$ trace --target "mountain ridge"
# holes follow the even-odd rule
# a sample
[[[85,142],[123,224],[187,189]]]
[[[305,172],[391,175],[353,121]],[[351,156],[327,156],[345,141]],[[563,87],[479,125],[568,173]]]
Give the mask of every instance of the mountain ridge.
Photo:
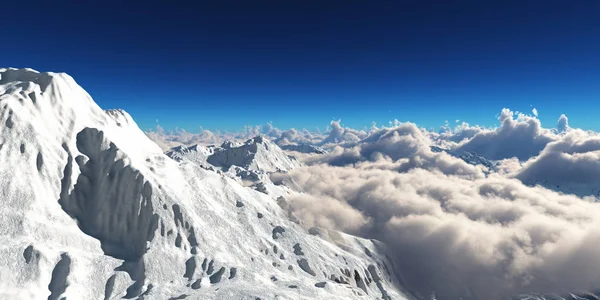
[[[271,299],[277,297],[288,299],[348,299],[359,298],[413,299],[398,287],[399,283],[393,271],[393,263],[386,258],[383,245],[339,232],[313,230],[311,234],[299,224],[288,219],[288,212],[281,208],[291,190],[266,183],[273,192],[268,195],[242,185],[232,177],[191,164],[181,163],[166,156],[158,146],[147,138],[127,113],[121,110],[102,110],[71,77],[63,73],[40,73],[31,69],[0,69],[0,102],[2,126],[0,130],[0,164],[11,167],[1,169],[2,195],[0,242],[0,299],[99,299],[141,298],[148,299],[188,298],[193,299]]]

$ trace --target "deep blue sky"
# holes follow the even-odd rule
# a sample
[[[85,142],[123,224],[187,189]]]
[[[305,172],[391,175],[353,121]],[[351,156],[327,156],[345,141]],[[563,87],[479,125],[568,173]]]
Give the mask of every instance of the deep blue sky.
[[[164,128],[178,127],[193,131],[199,128],[234,130],[244,126],[272,121],[274,125],[283,128],[324,128],[330,120],[341,118],[344,125],[367,128],[373,120],[382,123],[395,119],[417,122],[420,126],[437,127],[458,119],[474,124],[496,125],[495,118],[503,107],[530,112],[532,106],[537,108],[544,125],[553,126],[561,113],[567,113],[572,125],[600,130],[600,11],[599,0],[498,0],[452,1],[448,0],[376,1],[341,0],[229,1],[162,1],[35,1],[10,1],[2,5],[2,45],[0,49],[0,66],[33,67],[41,71],[63,71],[72,75],[103,108],[125,108],[143,129],[154,128],[157,119]]]

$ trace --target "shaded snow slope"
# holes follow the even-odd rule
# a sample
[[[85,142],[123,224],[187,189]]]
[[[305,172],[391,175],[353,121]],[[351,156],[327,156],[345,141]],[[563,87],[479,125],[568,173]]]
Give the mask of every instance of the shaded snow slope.
[[[270,196],[246,187],[235,180],[194,164],[177,162],[164,155],[159,147],[148,139],[128,114],[120,110],[103,111],[69,75],[54,73],[41,73],[28,69],[0,69],[0,165],[0,279],[0,299],[317,299],[413,299],[400,291],[393,265],[386,257],[384,247],[375,242],[335,232],[316,229],[307,230],[290,219],[285,209],[285,188]],[[222,150],[206,150],[207,159],[222,167],[239,166],[249,170],[277,171],[292,168],[298,164],[269,142],[256,138],[241,145],[223,145]]]
[[[220,147],[195,145],[188,147],[180,146],[172,148],[166,155],[178,161],[186,160],[202,166],[214,166],[226,171],[233,166],[237,166],[249,171],[267,172],[287,171],[302,165],[293,157],[289,156],[277,145],[261,136],[257,136],[248,140],[244,143],[237,143],[230,141],[224,142]]]
[[[267,172],[286,171],[298,166],[301,164],[294,158],[288,156],[275,144],[269,141],[261,136],[257,136],[241,145],[233,145],[225,143],[219,148],[215,150],[215,153],[208,157],[207,161],[213,165],[227,169],[232,166],[239,166],[245,169],[253,171],[263,171]]]
[[[207,162],[208,157],[214,154],[216,147],[213,145],[209,146],[195,145],[188,147],[181,145],[170,149],[166,154],[166,155],[175,160],[179,162],[184,161],[189,161],[194,163],[200,166],[209,167],[213,166]]]
[[[208,146],[196,145],[188,147],[183,146],[174,147],[165,154],[179,163],[191,163],[208,170],[217,170],[226,176],[231,178],[246,186],[266,194],[276,197],[284,194],[289,190],[284,187],[276,186],[271,182],[269,174],[275,172],[286,172],[302,165],[295,157],[287,155],[278,145],[265,139],[261,136],[257,136],[242,143],[231,141],[226,141],[219,147],[212,145]]]

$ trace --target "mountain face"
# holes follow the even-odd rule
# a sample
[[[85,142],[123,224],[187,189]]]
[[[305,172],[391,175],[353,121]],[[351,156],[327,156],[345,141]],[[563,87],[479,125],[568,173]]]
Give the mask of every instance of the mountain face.
[[[248,140],[244,143],[225,142],[219,147],[213,145],[209,146],[194,145],[189,147],[179,146],[173,148],[165,154],[175,160],[182,163],[191,163],[209,170],[217,170],[228,177],[238,181],[239,183],[252,188],[263,193],[275,195],[282,195],[281,188],[273,185],[268,174],[275,172],[285,172],[303,165],[293,157],[286,155],[279,146],[259,136]]]
[[[285,211],[285,196],[293,192],[285,187],[262,182],[269,193],[256,191],[224,173],[237,168],[255,173],[283,171],[301,165],[286,155],[275,145],[259,137],[242,144],[225,144],[218,147],[175,148],[169,157],[140,130],[130,116],[122,110],[102,110],[69,75],[56,73],[40,73],[30,69],[0,69],[0,272],[0,299],[321,299],[414,299],[402,291],[393,263],[386,258],[384,246],[379,243],[328,230],[313,228],[307,231]]]
[[[225,170],[232,166],[238,166],[251,171],[264,171],[268,172],[281,171],[286,171],[301,165],[296,159],[287,155],[275,144],[265,139],[260,135],[240,145],[233,145],[226,142],[219,148],[215,150],[214,154],[208,157],[207,161],[213,165],[222,167]]]
[[[213,155],[217,147],[213,145],[209,146],[195,145],[188,147],[181,145],[171,149],[171,150],[166,153],[166,155],[174,160],[179,162],[184,161],[188,161],[196,164],[203,167],[208,168],[213,168],[214,166],[207,162],[209,156]]]
[[[179,146],[171,149],[166,155],[178,161],[187,160],[203,166],[209,165],[226,171],[233,166],[237,166],[249,171],[265,172],[287,171],[302,165],[296,159],[285,154],[279,146],[261,136],[258,136],[248,140],[244,143],[235,143],[228,141],[224,142],[220,147],[195,145],[188,147]]]

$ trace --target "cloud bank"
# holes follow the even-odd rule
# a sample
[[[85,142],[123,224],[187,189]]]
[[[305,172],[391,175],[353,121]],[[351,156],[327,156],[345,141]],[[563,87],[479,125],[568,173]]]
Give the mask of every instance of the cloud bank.
[[[381,241],[388,245],[397,270],[410,290],[425,298],[434,296],[438,299],[507,299],[525,293],[565,294],[586,291],[597,291],[600,287],[600,259],[594,246],[600,241],[600,204],[596,204],[600,183],[600,137],[597,133],[570,128],[566,116],[560,116],[556,128],[543,128],[535,114],[531,116],[503,109],[498,119],[501,125],[496,128],[486,128],[463,123],[452,129],[447,127],[437,132],[427,131],[412,123],[393,122],[389,127],[373,127],[368,131],[346,128],[338,121],[331,122],[331,129],[324,133],[259,127],[229,136],[240,137],[246,134],[262,134],[282,144],[308,144],[326,146],[330,151],[324,154],[296,154],[307,166],[284,174],[272,174],[273,182],[291,183],[300,193],[288,198],[289,210],[307,226],[325,227]],[[442,147],[458,152],[475,152],[498,163],[492,171],[443,152],[432,152],[430,146]],[[171,137],[166,141],[190,141],[222,139],[229,135],[200,133],[194,139],[184,135],[176,140]]]
[[[417,168],[404,172],[373,166],[374,162],[366,162],[354,167],[340,167],[321,165],[306,167],[281,176],[289,176],[305,193],[289,198],[291,211],[310,226],[318,226],[336,229],[368,238],[381,240],[391,247],[399,271],[409,287],[424,297],[436,294],[438,299],[499,299],[529,292],[561,293],[592,290],[600,286],[600,259],[591,245],[600,240],[600,208],[596,203],[573,196],[564,195],[539,187],[528,187],[518,180],[498,175],[486,177],[474,170],[465,174],[449,175],[442,171]],[[458,160],[447,164],[463,164],[466,170],[469,166]],[[450,157],[445,157],[440,160],[456,160]]]
[[[192,133],[182,129],[176,129],[172,131],[166,131],[159,125],[153,130],[146,131],[145,134],[165,151],[180,145],[191,146],[196,144],[203,145],[217,145],[227,141],[245,141],[256,136],[261,135],[271,139],[279,145],[295,145],[302,144],[315,145],[320,143],[324,139],[324,135],[318,132],[311,132],[305,129],[301,130],[297,130],[293,128],[288,130],[281,130],[275,127],[269,123],[255,126],[246,126],[242,131],[236,132],[224,132],[218,131],[214,132],[201,128],[199,133]]]
[[[529,116],[522,114],[517,114],[516,119],[514,113],[507,109],[503,109],[499,119],[501,125],[498,129],[482,130],[478,132],[469,139],[459,144],[456,150],[463,151],[470,151],[475,152],[489,159],[498,160],[514,157],[516,157],[520,160],[525,160],[538,154],[547,144],[556,139],[555,135],[551,130],[542,128],[540,121],[535,117]]]

